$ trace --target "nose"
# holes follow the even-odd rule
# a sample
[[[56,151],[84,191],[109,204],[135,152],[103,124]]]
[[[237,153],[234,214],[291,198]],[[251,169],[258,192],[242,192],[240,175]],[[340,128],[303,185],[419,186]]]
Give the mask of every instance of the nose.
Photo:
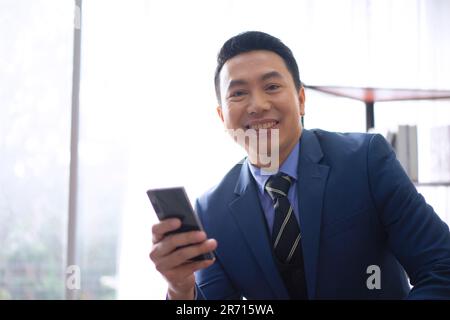
[[[271,104],[269,100],[265,94],[263,93],[253,93],[251,97],[251,100],[247,110],[249,114],[256,114],[261,113],[270,109],[271,108]]]

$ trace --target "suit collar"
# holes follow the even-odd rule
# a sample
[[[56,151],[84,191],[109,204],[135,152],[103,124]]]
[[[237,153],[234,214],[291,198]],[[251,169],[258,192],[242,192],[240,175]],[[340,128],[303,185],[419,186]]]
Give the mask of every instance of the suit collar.
[[[299,165],[301,161],[308,161],[312,163],[318,163],[323,157],[323,153],[320,144],[316,135],[311,131],[303,129],[302,134],[300,138],[300,142],[301,148],[299,156]]]

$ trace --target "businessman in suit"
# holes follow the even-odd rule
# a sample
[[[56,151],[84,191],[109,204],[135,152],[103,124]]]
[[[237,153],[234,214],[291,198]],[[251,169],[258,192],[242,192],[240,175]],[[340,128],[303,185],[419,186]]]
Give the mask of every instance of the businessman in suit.
[[[305,96],[296,61],[290,49],[277,38],[262,32],[246,32],[229,39],[219,53],[215,81],[218,102],[217,113],[228,130],[265,132],[270,155],[278,154],[279,167],[268,175],[267,164],[261,161],[259,148],[255,153],[248,141],[242,143],[249,156],[231,169],[219,184],[197,200],[196,209],[206,232],[192,232],[167,236],[163,234],[179,227],[181,222],[173,218],[153,225],[153,245],[150,257],[157,269],[168,280],[168,299],[347,299],[450,299],[450,235],[448,227],[418,193],[398,162],[393,151],[382,136],[369,134],[343,134],[301,128],[305,111]],[[214,250],[216,259],[190,263],[189,258]],[[274,149],[272,132],[278,133]]]

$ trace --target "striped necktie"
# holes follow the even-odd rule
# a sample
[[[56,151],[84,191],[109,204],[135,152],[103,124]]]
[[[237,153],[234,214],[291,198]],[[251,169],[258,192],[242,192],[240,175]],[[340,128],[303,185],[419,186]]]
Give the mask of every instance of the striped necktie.
[[[300,240],[301,236],[299,226],[291,205],[287,197],[292,181],[291,177],[285,174],[280,174],[270,177],[267,183],[266,182],[265,188],[271,198],[272,199],[275,211],[275,215],[272,233],[272,243],[275,254],[280,262],[288,264],[296,262],[299,258],[302,259],[301,254],[299,256],[297,248],[300,246]]]

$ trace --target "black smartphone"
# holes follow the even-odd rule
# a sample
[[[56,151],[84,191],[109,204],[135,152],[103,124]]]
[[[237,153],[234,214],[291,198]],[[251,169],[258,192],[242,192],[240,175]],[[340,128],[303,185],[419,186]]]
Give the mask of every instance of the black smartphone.
[[[166,233],[166,235],[191,231],[204,231],[200,221],[195,212],[191,204],[184,188],[185,187],[175,187],[171,188],[151,189],[146,192],[154,209],[160,221],[169,218],[176,218],[180,219],[182,223],[181,227],[173,231]],[[190,259],[193,261],[205,260],[214,258],[213,253],[209,252]]]

